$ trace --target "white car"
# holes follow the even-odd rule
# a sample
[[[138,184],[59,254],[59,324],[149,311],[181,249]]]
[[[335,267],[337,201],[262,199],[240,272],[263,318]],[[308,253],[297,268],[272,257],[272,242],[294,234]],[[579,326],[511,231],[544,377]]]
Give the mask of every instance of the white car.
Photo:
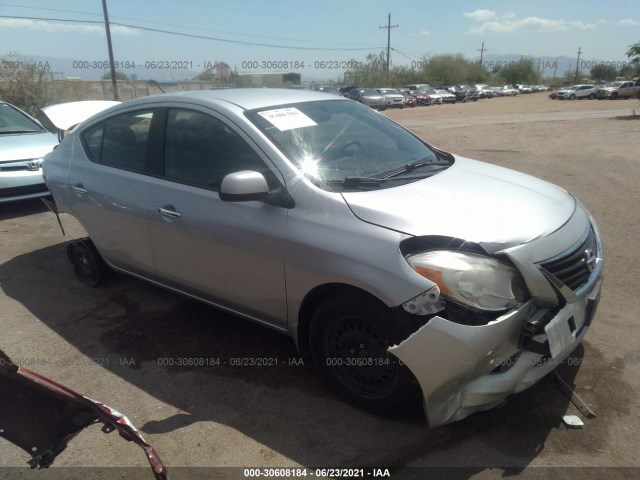
[[[519,90],[512,87],[508,85],[506,85],[500,88],[503,96],[515,96],[519,94]]]
[[[557,92],[557,99],[568,99],[570,100],[587,98],[592,99],[596,98],[596,89],[594,85],[584,84],[577,85],[573,85],[569,87],[562,89]]]

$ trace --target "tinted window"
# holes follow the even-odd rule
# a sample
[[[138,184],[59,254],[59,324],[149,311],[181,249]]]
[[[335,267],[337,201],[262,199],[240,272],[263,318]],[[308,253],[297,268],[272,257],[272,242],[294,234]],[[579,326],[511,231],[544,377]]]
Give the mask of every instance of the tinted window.
[[[266,166],[252,148],[236,133],[221,121],[209,115],[195,111],[179,109],[171,109],[168,116],[165,146],[165,176],[170,179],[185,183],[216,189],[218,188],[223,177],[229,173],[245,170],[252,170],[267,174]]]
[[[87,153],[93,160],[107,165],[134,171],[144,171],[147,142],[153,114],[151,110],[131,112],[113,117],[85,131],[81,136]]]
[[[100,161],[100,154],[102,146],[102,141],[104,129],[104,122],[103,122],[85,131],[82,136],[83,141],[89,157],[95,161]]]

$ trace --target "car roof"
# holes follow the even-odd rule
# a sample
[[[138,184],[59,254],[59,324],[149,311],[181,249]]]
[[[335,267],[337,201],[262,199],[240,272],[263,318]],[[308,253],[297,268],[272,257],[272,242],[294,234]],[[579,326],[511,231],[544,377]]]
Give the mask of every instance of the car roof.
[[[334,95],[329,96],[327,93],[309,90],[258,88],[234,88],[230,89],[202,90],[172,93],[144,97],[121,104],[130,106],[158,102],[183,101],[191,99],[198,103],[225,104],[232,104],[244,110],[248,110],[300,102],[328,100],[342,100],[342,98]]]

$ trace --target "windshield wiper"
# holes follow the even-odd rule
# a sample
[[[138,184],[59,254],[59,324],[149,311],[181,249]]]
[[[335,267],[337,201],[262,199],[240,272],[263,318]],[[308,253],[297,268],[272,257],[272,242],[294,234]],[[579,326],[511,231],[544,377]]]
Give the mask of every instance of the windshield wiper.
[[[429,173],[441,170],[447,168],[451,166],[451,162],[435,161],[419,161],[415,162],[409,163],[403,166],[384,175],[381,179],[387,180],[404,174],[409,173],[419,168],[427,166],[433,166],[438,168],[432,169]]]
[[[326,180],[322,183],[329,185],[336,185],[349,188],[361,186],[378,186],[386,180],[384,178],[362,177],[351,177],[347,176],[342,180]]]
[[[4,131],[0,130],[0,134],[14,134],[33,133],[40,133],[36,130],[6,130]]]

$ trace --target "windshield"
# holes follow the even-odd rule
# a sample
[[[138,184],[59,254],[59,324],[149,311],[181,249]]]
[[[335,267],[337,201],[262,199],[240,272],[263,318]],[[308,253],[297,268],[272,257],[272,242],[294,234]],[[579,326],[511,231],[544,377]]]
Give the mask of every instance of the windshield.
[[[372,180],[371,185],[378,189],[397,185],[401,177],[405,182],[416,180],[428,170],[436,165],[440,168],[448,166],[452,163],[451,157],[443,153],[440,157],[428,145],[406,130],[379,113],[365,106],[351,101],[330,100],[317,102],[307,102],[247,112],[248,118],[271,139],[287,158],[308,178],[322,188],[333,190],[348,186],[340,183],[350,179],[345,183],[352,186],[354,178]],[[406,173],[397,171],[408,166]]]
[[[10,105],[5,103],[0,103],[0,134],[31,133],[38,133],[44,131],[37,123]]]

